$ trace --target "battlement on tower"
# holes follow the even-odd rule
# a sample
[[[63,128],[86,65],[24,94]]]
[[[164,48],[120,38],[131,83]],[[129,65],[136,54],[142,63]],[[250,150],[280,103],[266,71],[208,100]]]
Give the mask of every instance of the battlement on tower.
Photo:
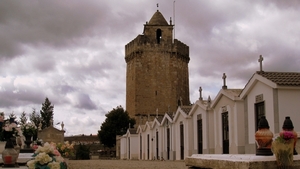
[[[137,37],[126,45],[125,46],[125,57],[126,63],[133,59],[137,54],[140,54],[144,52],[163,52],[172,54],[175,56],[179,57],[184,60],[188,63],[190,59],[189,56],[189,46],[176,39],[174,39],[174,43],[164,43],[163,39],[162,42],[158,44],[158,43],[150,43],[144,35],[138,35]]]

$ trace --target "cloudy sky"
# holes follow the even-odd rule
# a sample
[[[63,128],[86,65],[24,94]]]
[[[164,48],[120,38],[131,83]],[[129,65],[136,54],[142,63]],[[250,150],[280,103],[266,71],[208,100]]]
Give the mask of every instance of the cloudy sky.
[[[177,0],[174,4],[174,0],[104,0],[100,1],[90,0],[53,0],[49,1],[31,0],[24,1],[14,0],[1,0],[0,5],[0,111],[8,115],[12,112],[18,116],[24,111],[29,115],[34,107],[38,112],[47,96],[54,106],[54,123],[64,121],[67,135],[86,134],[96,134],[101,124],[105,118],[105,114],[120,105],[125,108],[126,79],[125,45],[143,32],[143,24],[150,20],[157,9],[156,3],[159,3],[159,10],[169,22],[171,16],[175,25],[175,37],[189,46],[191,59],[189,64],[190,86],[190,99],[193,104],[199,97],[198,88],[202,86],[204,100],[209,96],[213,99],[223,85],[222,74],[226,72],[228,88],[243,88],[254,72],[259,70],[258,56],[263,55],[263,71],[281,71],[300,72],[300,2],[296,0],[283,1],[279,0],[271,1],[254,0],[250,1],[222,0]],[[173,16],[175,12],[175,22]]]

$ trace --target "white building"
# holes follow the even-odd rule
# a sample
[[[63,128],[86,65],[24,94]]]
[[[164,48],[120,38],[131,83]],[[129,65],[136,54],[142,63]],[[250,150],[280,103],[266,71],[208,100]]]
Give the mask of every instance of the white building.
[[[296,122],[300,117],[300,73],[294,72],[265,72],[261,70],[253,74],[253,75],[243,89],[227,89],[225,73],[223,76],[224,83],[222,88],[214,99],[203,100],[200,93],[200,98],[191,106],[179,106],[176,112],[172,113],[166,113],[163,118],[156,118],[153,122],[148,122],[144,125],[138,126],[135,134],[128,132],[124,135],[124,141],[121,140],[121,151],[123,151],[123,157],[130,159],[136,158],[146,160],[162,159],[169,160],[182,160],[186,157],[195,154],[255,154],[256,150],[255,139],[254,135],[257,130],[258,123],[261,116],[265,116],[268,121],[271,131],[276,135],[282,130],[282,126],[286,116],[290,116],[296,132],[300,132],[300,124]],[[131,141],[135,136],[139,136],[139,142],[134,142],[141,148],[132,150],[132,145],[127,142],[129,137]],[[297,152],[300,152],[298,140]]]
[[[244,88],[239,97],[244,100],[245,109],[244,113],[245,119],[245,131],[246,135],[245,146],[245,153],[254,153],[255,149],[255,140],[252,135],[257,129],[257,125],[260,117],[265,116],[269,123],[270,129],[274,134],[278,134],[282,130],[282,126],[286,116],[290,116],[292,120],[294,125],[294,130],[299,133],[300,129],[300,124],[296,123],[300,116],[300,73],[292,72],[269,72],[259,71],[254,74]]]

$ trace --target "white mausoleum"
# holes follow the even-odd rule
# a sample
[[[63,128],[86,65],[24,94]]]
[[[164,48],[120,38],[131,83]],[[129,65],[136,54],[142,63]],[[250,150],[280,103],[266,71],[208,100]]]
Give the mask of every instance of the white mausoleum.
[[[297,122],[300,117],[300,72],[264,72],[261,65],[260,71],[255,72],[243,89],[231,89],[226,87],[226,75],[223,73],[223,85],[221,89],[213,100],[209,97],[206,101],[202,97],[202,88],[199,89],[200,97],[193,105],[189,106],[180,105],[175,113],[168,112],[163,116],[157,116],[154,121],[148,121],[145,125],[141,125],[134,129],[129,129],[127,133],[119,138],[121,146],[120,151],[120,155],[121,159],[159,160],[182,160],[193,154],[255,154],[256,150],[255,139],[254,135],[257,130],[257,127],[260,117],[265,116],[268,121],[271,130],[275,136],[282,130],[282,126],[286,116],[289,116],[293,122],[294,128],[300,137],[300,123]],[[299,144],[298,142],[296,149],[300,154]]]

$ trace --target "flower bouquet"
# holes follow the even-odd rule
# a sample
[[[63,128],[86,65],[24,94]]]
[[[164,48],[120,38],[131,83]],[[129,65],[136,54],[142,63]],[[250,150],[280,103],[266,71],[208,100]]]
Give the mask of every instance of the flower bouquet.
[[[0,141],[7,141],[8,139],[15,138],[19,136],[22,136],[22,132],[20,128],[19,128],[15,119],[16,118],[13,113],[11,115],[10,113],[9,119],[6,119],[5,121],[5,117],[3,112],[0,112]]]
[[[272,150],[276,157],[277,165],[279,169],[285,169],[290,167],[291,165],[292,167],[293,159],[293,155],[294,139],[294,135],[292,131],[284,131],[280,133],[280,134],[275,140],[272,144]]]
[[[60,143],[56,144],[57,148],[57,149],[63,157],[68,158],[72,157],[73,155],[74,157],[74,144],[71,144],[67,141],[63,143]]]
[[[38,146],[33,156],[33,159],[27,162],[27,165],[29,169],[67,169],[67,165],[64,160],[64,159],[56,148],[54,144],[50,144],[46,142],[44,145],[45,146]]]
[[[25,140],[26,148],[30,148],[30,144],[32,143],[32,137],[37,134],[37,128],[34,123],[28,122],[24,124],[21,127],[21,129],[25,138]]]
[[[37,130],[37,128],[33,123],[27,122],[29,123],[25,123],[25,124],[21,126],[21,130],[22,130],[24,136],[28,136],[26,135],[30,136],[34,136],[32,135],[36,134]]]

